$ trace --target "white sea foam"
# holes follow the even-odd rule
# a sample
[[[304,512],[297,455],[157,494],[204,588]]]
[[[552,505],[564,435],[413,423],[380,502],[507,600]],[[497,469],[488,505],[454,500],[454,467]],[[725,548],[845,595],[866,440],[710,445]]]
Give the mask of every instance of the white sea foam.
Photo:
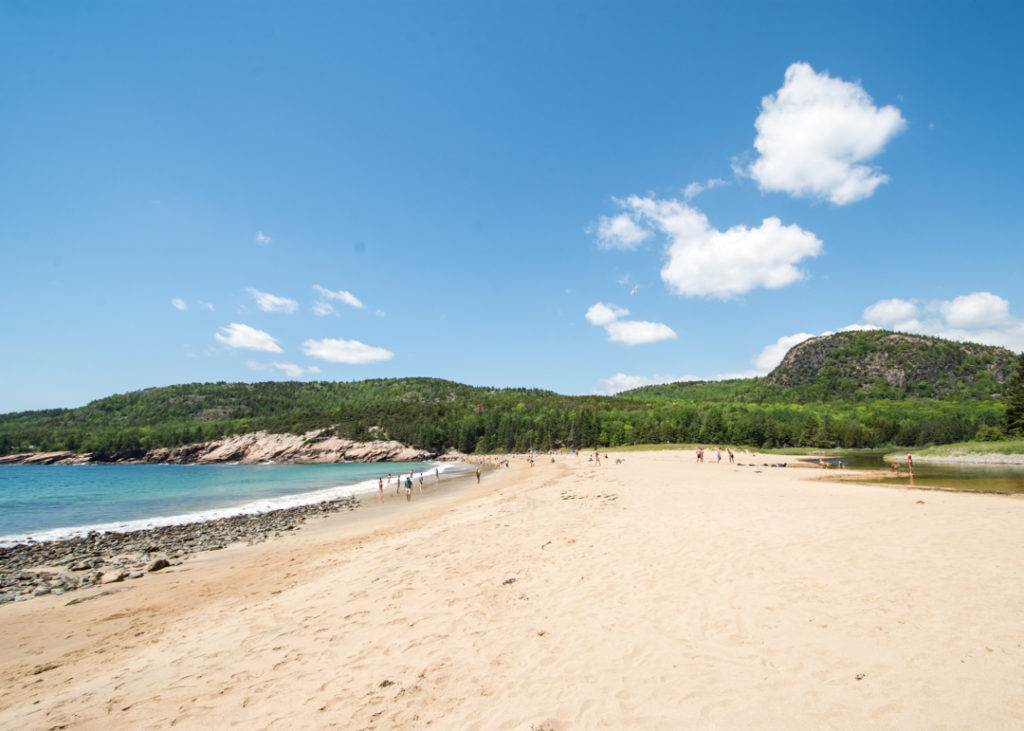
[[[248,514],[259,514],[281,509],[304,506],[351,496],[365,495],[378,492],[378,481],[375,477],[350,484],[340,485],[313,491],[277,496],[236,505],[199,511],[176,515],[48,529],[27,534],[16,534],[0,536],[0,547],[8,547],[20,543],[53,541],[83,536],[91,532],[125,532],[214,520]],[[463,466],[459,463],[439,462],[429,464],[428,469],[414,470],[417,475],[422,473],[425,478],[436,469],[440,473],[456,471]],[[398,479],[407,473],[395,474]]]

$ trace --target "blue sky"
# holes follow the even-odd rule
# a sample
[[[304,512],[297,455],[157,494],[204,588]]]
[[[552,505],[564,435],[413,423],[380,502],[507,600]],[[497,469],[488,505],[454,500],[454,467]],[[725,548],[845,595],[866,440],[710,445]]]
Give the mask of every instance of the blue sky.
[[[800,338],[870,325],[1024,348],[1022,118],[1021,5],[1013,3],[683,3],[627,2],[91,3],[6,2],[0,5],[0,310],[3,314],[0,412],[76,406],[113,393],[194,381],[357,380],[375,377],[436,376],[474,385],[540,387],[568,394],[608,393],[641,383],[764,373]]]

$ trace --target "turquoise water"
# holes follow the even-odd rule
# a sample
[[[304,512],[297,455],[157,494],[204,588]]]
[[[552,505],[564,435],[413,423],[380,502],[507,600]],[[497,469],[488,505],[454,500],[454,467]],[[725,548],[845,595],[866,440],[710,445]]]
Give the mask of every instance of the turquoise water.
[[[90,530],[128,530],[217,518],[312,503],[353,494],[377,492],[378,477],[421,472],[431,477],[436,469],[445,472],[460,469],[453,463],[377,463],[367,464],[295,465],[93,465],[71,466],[0,466],[0,546],[28,539],[46,540],[82,534]]]

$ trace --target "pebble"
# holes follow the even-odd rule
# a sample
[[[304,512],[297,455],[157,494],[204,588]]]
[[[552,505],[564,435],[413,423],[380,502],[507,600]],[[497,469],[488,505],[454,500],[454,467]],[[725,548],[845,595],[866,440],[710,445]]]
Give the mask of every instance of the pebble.
[[[31,542],[0,548],[0,604],[53,594],[60,594],[101,584],[139,578],[148,573],[179,565],[195,553],[222,549],[233,543],[245,542],[249,545],[263,542],[269,537],[295,530],[309,518],[357,508],[360,502],[354,497],[345,497],[312,505],[292,507],[258,514],[242,515],[208,521],[125,532],[91,532],[84,536],[55,541]]]

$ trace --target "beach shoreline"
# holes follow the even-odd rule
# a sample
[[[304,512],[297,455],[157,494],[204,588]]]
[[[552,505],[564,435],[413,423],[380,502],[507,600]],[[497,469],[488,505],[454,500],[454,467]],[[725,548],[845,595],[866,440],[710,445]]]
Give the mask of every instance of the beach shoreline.
[[[207,553],[79,605],[51,596],[0,606],[5,631],[0,638],[0,726],[98,728],[251,726],[293,728],[624,728],[1008,727],[1024,724],[1024,692],[1010,682],[1024,662],[1018,619],[1024,611],[1024,587],[1011,578],[1024,572],[1023,502],[1000,496],[911,490],[829,481],[825,471],[695,462],[691,452],[612,452],[598,465],[582,455],[521,460],[431,499],[332,516],[272,541]]]
[[[144,578],[148,574],[178,565],[198,554],[222,550],[239,543],[253,545],[308,526],[307,521],[326,518],[336,513],[363,510],[404,498],[404,489],[398,499],[391,493],[389,477],[385,496],[375,490],[268,510],[232,513],[224,517],[178,522],[164,522],[159,518],[152,518],[153,526],[124,530],[92,530],[54,539],[30,539],[0,546],[0,604],[50,595],[61,596],[70,592]],[[467,482],[473,473],[468,469],[442,472],[435,478],[424,478],[424,488],[415,487],[416,500],[431,496],[443,486],[452,491]],[[395,475],[395,485],[401,484],[401,475]]]

